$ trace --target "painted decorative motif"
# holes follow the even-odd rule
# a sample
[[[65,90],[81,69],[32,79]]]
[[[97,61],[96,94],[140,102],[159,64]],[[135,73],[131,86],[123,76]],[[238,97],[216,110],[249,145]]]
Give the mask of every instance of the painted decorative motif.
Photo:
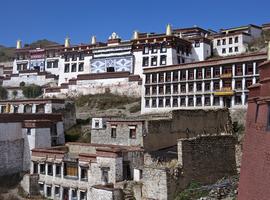
[[[133,64],[133,57],[131,56],[125,56],[123,57],[113,57],[109,58],[95,59],[91,60],[91,72],[94,73],[101,73],[111,71],[119,72],[122,71],[131,71]]]

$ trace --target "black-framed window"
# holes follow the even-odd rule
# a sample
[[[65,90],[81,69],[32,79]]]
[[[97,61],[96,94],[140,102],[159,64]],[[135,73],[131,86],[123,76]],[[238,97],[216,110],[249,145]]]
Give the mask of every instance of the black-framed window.
[[[157,53],[157,45],[153,44],[155,45],[152,45],[151,53]]]
[[[167,57],[166,55],[161,55],[160,58],[160,65],[166,65],[166,61]]]
[[[234,42],[237,43],[238,43],[238,37],[237,35],[234,39]]]
[[[161,53],[163,53],[167,52],[166,42],[165,44],[165,42],[161,44],[161,50],[160,48]]]
[[[132,139],[136,139],[136,126],[130,126],[129,129],[129,138]]]
[[[75,62],[73,65],[72,63],[71,72],[76,72],[77,70],[77,64]]]
[[[114,126],[111,126],[111,138],[116,138],[116,129],[117,131],[116,127],[117,128],[114,124]]]
[[[67,73],[68,73],[70,69],[70,65],[69,64],[65,64],[64,72]]]
[[[79,72],[84,71],[84,63],[79,63],[79,67],[78,70]]]
[[[217,42],[217,46],[220,46],[221,44],[220,39],[218,39]]]
[[[143,54],[149,54],[149,47],[148,46],[144,46],[143,50]]]
[[[149,66],[149,57],[143,57],[143,61],[142,65],[145,66]]]
[[[157,66],[157,56],[152,56],[151,59],[151,66]]]
[[[233,39],[231,38],[229,38],[229,44],[232,44],[233,43]]]

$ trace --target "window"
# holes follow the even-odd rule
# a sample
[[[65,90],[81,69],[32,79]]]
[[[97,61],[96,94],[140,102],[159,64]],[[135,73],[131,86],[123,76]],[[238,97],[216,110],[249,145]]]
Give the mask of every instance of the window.
[[[186,80],[186,71],[183,70],[182,69],[181,74],[180,80]]]
[[[201,96],[197,96],[196,99],[196,105],[198,106],[202,106],[202,101]]]
[[[232,44],[233,39],[231,38],[229,38],[229,44]]]
[[[65,55],[65,62],[69,61],[69,56],[67,55]]]
[[[149,54],[149,47],[147,46],[146,45],[143,49],[143,54]]]
[[[236,68],[236,75],[239,76],[243,75],[243,71],[242,64],[237,64],[235,68]]]
[[[215,81],[214,84],[214,90],[219,90],[220,89],[220,85],[219,81]]]
[[[233,48],[231,46],[229,49],[229,53],[232,53],[233,52]]]
[[[153,74],[152,75],[152,83],[156,83],[157,81],[157,74],[155,73]]]
[[[188,78],[189,80],[193,80],[194,78],[194,70],[189,70],[188,74]]]
[[[146,74],[145,78],[145,82],[146,84],[150,83],[150,74]]]
[[[77,57],[74,53],[72,56],[72,61],[76,61],[77,59]]]
[[[204,78],[211,78],[211,69],[210,68],[206,68],[205,71],[206,71],[205,75],[206,77]]]
[[[157,66],[157,56],[152,56],[151,59],[151,66]]]
[[[178,81],[178,71],[174,71],[173,74],[173,81]]]
[[[60,177],[61,177],[61,165],[60,164],[56,164],[55,171],[55,176]]]
[[[129,138],[132,139],[136,139],[136,126],[129,126]]]
[[[78,168],[77,163],[64,163],[64,176],[67,178],[78,178]]]
[[[152,53],[157,53],[157,45],[152,45]]]
[[[38,173],[38,163],[34,162],[33,163],[33,173],[36,174]]]
[[[226,48],[222,48],[222,53],[225,54],[226,52]]]
[[[202,79],[202,70],[198,70],[197,73],[197,79]]]
[[[59,186],[55,186],[54,190],[55,196],[56,197],[60,197],[60,187]]]
[[[219,106],[220,104],[219,97],[214,97],[214,106]]]
[[[238,46],[234,47],[234,51],[237,52],[238,52],[238,47],[236,47]]]
[[[150,100],[149,99],[145,99],[145,107],[148,107],[149,109],[150,105]]]
[[[205,103],[204,101],[205,106],[210,106],[211,102],[210,101],[210,96],[205,96]]]
[[[165,106],[167,107],[171,107],[171,99],[170,98],[166,98],[165,101]]]
[[[173,107],[178,107],[178,98],[174,97],[173,100]]]
[[[78,71],[80,72],[84,71],[84,63],[79,63],[79,66]]]
[[[186,84],[181,84],[181,93],[186,93]]]
[[[217,66],[215,69],[214,67],[214,77],[216,78],[220,77],[220,70]]]
[[[158,106],[161,107],[165,106],[163,104],[163,98],[159,98],[158,102]]]
[[[159,73],[159,82],[164,82],[164,73]]]
[[[166,43],[162,43],[161,46],[161,51],[160,49],[161,53],[163,53],[167,52]]]
[[[113,67],[107,67],[106,71],[109,72],[115,72],[115,68]]]
[[[88,173],[88,168],[82,167],[81,168],[81,180],[84,181],[88,181],[88,174],[87,171]]]
[[[150,95],[150,87],[148,86],[146,87],[145,88],[145,93],[146,95]]]
[[[180,106],[186,106],[186,98],[185,97],[181,97],[180,100]]]
[[[31,135],[31,128],[27,128],[27,135]]]
[[[41,164],[40,165],[40,174],[45,174],[45,164],[43,163]]]
[[[73,64],[72,65],[71,72],[76,72],[77,71],[76,68],[77,68],[77,64],[75,63]]]
[[[149,58],[147,57],[143,57],[143,66],[149,66]]]
[[[81,52],[79,55],[79,60],[84,60],[84,56]]]
[[[210,82],[205,82],[205,86],[204,90],[206,91],[210,91],[211,87],[210,89]]]
[[[246,81],[246,89],[250,86],[252,85],[252,81],[253,80],[249,79],[247,80]]]
[[[200,41],[196,40],[194,46],[196,47],[200,47]]]
[[[116,138],[116,130],[117,126],[116,125],[112,125],[111,128],[111,138]]]
[[[217,41],[217,46],[220,46],[221,44],[221,42],[219,38]]]
[[[173,84],[173,94],[178,94],[178,85],[177,84]]]
[[[226,39],[222,39],[222,45],[226,45]]]
[[[161,84],[159,87],[159,94],[164,94],[164,88]]]
[[[47,163],[47,175],[48,175],[52,176],[53,174],[53,165],[51,163]]]
[[[235,104],[237,105],[241,105],[242,104],[241,95],[236,95],[235,98]]]
[[[157,93],[157,86],[153,86],[152,89],[152,95],[156,95]]]
[[[53,66],[53,68],[58,68],[58,61],[54,61]]]
[[[194,87],[193,83],[189,83],[191,84],[188,84],[188,88],[189,92],[193,92]]]
[[[51,197],[52,193],[51,188],[51,186],[47,186],[46,189],[46,195],[47,197]]]
[[[80,200],[86,200],[87,199],[86,194],[86,192],[84,191],[80,191]]]
[[[166,55],[161,55],[160,60],[160,65],[166,65]]]
[[[72,193],[71,194],[72,200],[77,200],[77,189],[72,189]]]
[[[156,98],[153,98],[152,101],[152,107],[157,107],[157,102]]]
[[[253,63],[247,63],[246,66],[246,75],[252,75],[253,73]]]
[[[68,73],[70,69],[69,70],[70,66],[69,64],[65,64],[64,72],[67,73]]]
[[[189,97],[188,100],[188,106],[194,106],[194,102],[193,97]]]
[[[171,85],[166,85],[165,88],[165,93],[167,94],[171,94]]]
[[[235,89],[241,90],[242,88],[242,80],[236,80],[235,83]]]
[[[109,178],[108,173],[110,169],[107,167],[102,167],[101,170],[101,181],[105,184],[107,184],[109,180]]]
[[[234,38],[234,42],[237,43],[238,43],[238,36]]]
[[[47,62],[47,68],[52,68],[53,64],[53,62]]]
[[[39,190],[42,195],[44,192],[44,183],[39,183]]]
[[[166,75],[165,80],[166,82],[170,82],[171,80],[171,72],[167,72]]]
[[[196,88],[198,92],[202,91],[202,84],[201,83],[197,83]]]

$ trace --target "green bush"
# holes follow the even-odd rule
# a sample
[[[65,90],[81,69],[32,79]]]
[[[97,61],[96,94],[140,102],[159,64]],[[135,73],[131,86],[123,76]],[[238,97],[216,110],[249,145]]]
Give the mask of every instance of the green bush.
[[[201,184],[194,181],[192,181],[186,189],[178,194],[177,195],[175,199],[176,200],[189,200],[198,199],[202,197],[204,197],[208,195],[209,191],[206,190],[201,188]]]
[[[20,83],[20,87],[24,87],[25,86],[25,82],[23,81],[21,82]]]
[[[8,95],[8,91],[6,90],[7,89],[1,86],[0,87],[0,100],[4,100],[7,99]]]
[[[35,98],[41,95],[42,94],[42,90],[41,86],[35,85],[36,84],[32,84],[27,86],[22,87],[22,91],[24,96],[27,98]]]

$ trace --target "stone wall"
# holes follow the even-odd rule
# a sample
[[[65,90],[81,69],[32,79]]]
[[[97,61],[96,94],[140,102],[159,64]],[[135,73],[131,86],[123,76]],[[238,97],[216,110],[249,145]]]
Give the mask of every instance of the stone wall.
[[[4,141],[0,141],[0,161],[1,159],[0,168],[0,176],[17,173],[23,171],[24,163],[24,155],[23,157],[24,149],[24,139],[20,138],[22,139],[11,140],[13,141],[8,140]]]
[[[121,192],[120,189],[108,188],[100,186],[101,187],[95,186],[97,187],[92,187],[91,190],[90,200],[123,200],[123,197]]]
[[[23,178],[20,183],[21,186],[26,193],[30,195],[39,195],[38,179],[38,175],[30,174],[25,174],[23,177]]]
[[[179,163],[182,167],[183,174],[185,178],[191,180],[195,180],[204,184],[212,183],[221,178],[225,176],[232,175],[236,174],[235,146],[237,140],[234,136],[230,135],[222,135],[220,136],[204,136],[196,138],[184,139],[180,139],[178,142],[178,159]]]
[[[152,151],[176,145],[177,139],[184,138],[195,137],[199,135],[208,134],[212,134],[231,133],[232,129],[230,115],[228,109],[219,109],[215,110],[178,110],[172,111],[172,115],[171,119],[163,120],[165,119],[157,120],[152,120],[148,121],[146,127],[147,127],[146,134],[144,138],[144,148],[148,151]]]

